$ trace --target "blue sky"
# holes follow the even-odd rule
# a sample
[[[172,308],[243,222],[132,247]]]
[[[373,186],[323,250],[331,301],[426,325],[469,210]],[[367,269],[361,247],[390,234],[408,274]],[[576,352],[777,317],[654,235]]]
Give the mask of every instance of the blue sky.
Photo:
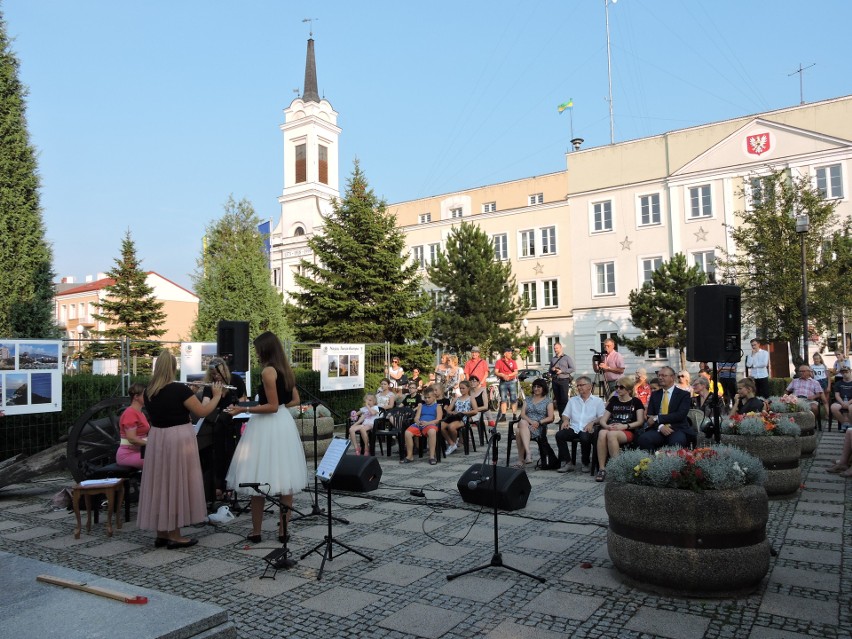
[[[110,269],[119,253],[122,234],[130,228],[144,266],[190,288],[205,226],[219,217],[228,195],[251,200],[260,218],[278,218],[277,198],[283,187],[282,112],[302,86],[308,26],[301,19],[313,17],[320,91],[341,115],[341,175],[348,175],[357,156],[377,193],[394,202],[561,170],[570,138],[568,112],[558,116],[555,106],[573,97],[573,128],[586,147],[609,144],[604,0],[414,2],[162,0],[119,2],[112,0],[0,0],[8,32],[21,64],[21,80],[29,87],[28,118],[32,140],[39,152],[44,217],[58,275],[82,276]],[[827,0],[813,6],[790,0],[621,0],[610,6],[616,141],[799,104],[799,76],[787,77],[800,65],[817,64],[803,76],[806,102],[852,94],[844,28],[852,22],[852,2]]]

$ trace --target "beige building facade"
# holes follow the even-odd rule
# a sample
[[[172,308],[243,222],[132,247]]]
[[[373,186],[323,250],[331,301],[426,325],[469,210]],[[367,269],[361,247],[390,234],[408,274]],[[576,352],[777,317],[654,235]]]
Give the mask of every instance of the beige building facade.
[[[826,197],[837,201],[840,215],[851,215],[849,172],[852,162],[852,96],[834,99],[670,132],[661,135],[568,153],[565,171],[389,205],[405,234],[413,261],[425,265],[442,246],[452,226],[463,219],[477,223],[495,242],[495,258],[510,261],[522,296],[530,300],[529,331],[543,330],[536,359],[547,359],[556,338],[563,343],[581,371],[591,370],[591,350],[601,350],[602,341],[611,334],[638,335],[629,318],[628,295],[645,281],[659,264],[679,252],[713,276],[719,249],[734,250],[725,227],[738,224],[738,212],[747,214],[753,189],[759,189],[759,177],[774,169],[809,177]],[[638,357],[623,349],[628,371],[678,362],[676,351],[664,349]],[[743,344],[747,352],[748,329],[744,327]]]

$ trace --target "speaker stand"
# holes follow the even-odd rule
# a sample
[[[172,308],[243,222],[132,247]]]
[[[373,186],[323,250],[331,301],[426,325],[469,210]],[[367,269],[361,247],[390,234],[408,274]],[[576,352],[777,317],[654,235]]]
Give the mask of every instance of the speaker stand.
[[[332,515],[332,505],[330,481],[324,483],[327,494],[327,533],[322,541],[313,548],[304,553],[300,559],[304,559],[312,553],[316,553],[322,556],[322,560],[317,578],[318,581],[321,580],[326,561],[333,561],[334,557],[333,550],[334,543],[344,549],[338,556],[351,552],[356,554],[369,561],[373,561],[373,558],[337,540],[333,537],[332,526],[332,520],[335,519]],[[321,547],[325,549],[320,553]]]
[[[545,578],[524,571],[504,563],[499,548],[498,502],[497,474],[499,433],[495,427],[492,431],[489,444],[492,448],[492,483],[494,551],[489,563],[460,572],[448,575],[446,580],[450,581],[459,577],[481,571],[492,567],[503,568],[536,580],[545,584]]]

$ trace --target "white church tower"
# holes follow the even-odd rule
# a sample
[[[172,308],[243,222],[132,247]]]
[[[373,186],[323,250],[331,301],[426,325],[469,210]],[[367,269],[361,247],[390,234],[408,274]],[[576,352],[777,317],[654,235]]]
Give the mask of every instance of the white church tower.
[[[294,276],[302,259],[311,260],[312,253],[307,244],[307,238],[322,226],[324,217],[330,212],[332,199],[339,197],[339,137],[341,129],[336,126],[338,114],[327,100],[319,98],[314,47],[314,41],[311,37],[307,43],[307,51],[303,95],[294,100],[285,111],[285,120],[281,127],[284,137],[284,184],[282,193],[278,198],[281,208],[281,216],[270,237],[270,261],[273,283],[286,299],[295,287]]]

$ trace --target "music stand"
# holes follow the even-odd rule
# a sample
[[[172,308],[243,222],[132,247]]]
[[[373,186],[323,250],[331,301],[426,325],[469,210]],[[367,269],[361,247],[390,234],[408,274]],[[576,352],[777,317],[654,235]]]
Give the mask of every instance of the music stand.
[[[313,552],[319,554],[323,557],[317,579],[321,580],[326,561],[333,561],[334,557],[333,550],[334,543],[344,549],[339,555],[352,552],[369,561],[373,561],[373,558],[333,538],[332,524],[333,518],[332,513],[331,480],[336,469],[351,443],[348,439],[334,437],[316,472],[316,476],[320,478],[326,488],[327,496],[327,533],[322,541],[314,547],[303,554],[300,558],[304,559]],[[320,548],[325,548],[321,553]]]
[[[545,584],[545,578],[529,573],[504,563],[499,548],[498,519],[498,493],[497,484],[498,446],[500,435],[496,426],[491,431],[491,437],[488,443],[492,450],[491,486],[492,490],[493,512],[494,550],[492,557],[489,563],[453,574],[447,575],[447,580],[450,581],[458,577],[484,570],[491,567],[503,568],[534,579]],[[495,423],[499,423],[500,413]]]
[[[267,565],[262,574],[260,579],[268,578],[275,579],[278,570],[284,569],[288,569],[296,565],[296,561],[289,558],[290,553],[287,547],[289,538],[286,512],[295,509],[285,504],[276,496],[271,495],[268,491],[259,490],[261,485],[269,487],[268,483],[264,484],[256,483],[241,483],[238,487],[245,488],[251,488],[274,506],[278,506],[280,515],[283,522],[283,535],[284,541],[281,548],[276,549],[265,556],[263,558]],[[267,572],[272,568],[273,572],[272,576],[267,576]]]

